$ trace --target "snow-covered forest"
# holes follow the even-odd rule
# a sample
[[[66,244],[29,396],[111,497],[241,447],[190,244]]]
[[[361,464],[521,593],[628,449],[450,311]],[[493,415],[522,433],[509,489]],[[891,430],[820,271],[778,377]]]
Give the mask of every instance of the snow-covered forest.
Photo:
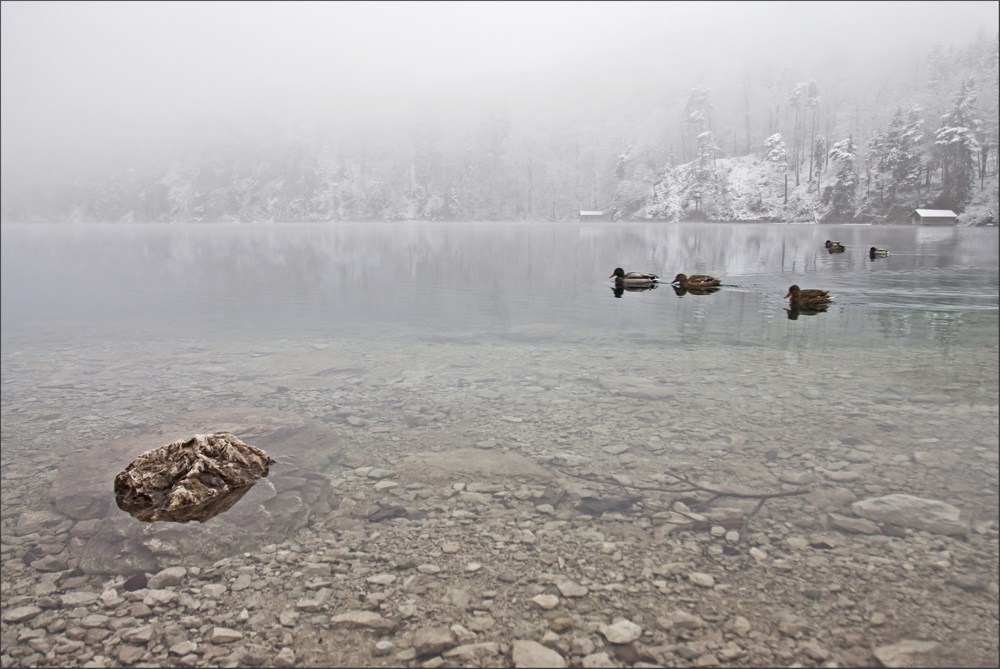
[[[648,79],[640,86],[574,91],[542,109],[530,97],[494,95],[490,102],[463,106],[460,87],[447,100],[401,100],[392,114],[359,118],[275,119],[265,132],[226,122],[199,122],[198,142],[132,143],[129,160],[96,160],[3,175],[2,216],[4,221],[152,222],[406,220],[575,220],[581,210],[603,210],[612,219],[902,222],[915,207],[954,209],[966,224],[979,224],[997,207],[998,139],[998,35],[984,32],[960,46],[918,45],[880,62],[831,63],[813,73],[795,64],[802,60],[790,52],[784,64],[770,59],[703,71],[704,77]]]

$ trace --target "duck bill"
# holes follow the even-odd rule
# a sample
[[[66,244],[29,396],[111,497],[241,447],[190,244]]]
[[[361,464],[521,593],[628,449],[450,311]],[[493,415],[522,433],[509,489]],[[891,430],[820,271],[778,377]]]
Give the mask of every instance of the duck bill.
[[[787,299],[791,297],[791,293],[789,290],[784,297],[784,299]]]

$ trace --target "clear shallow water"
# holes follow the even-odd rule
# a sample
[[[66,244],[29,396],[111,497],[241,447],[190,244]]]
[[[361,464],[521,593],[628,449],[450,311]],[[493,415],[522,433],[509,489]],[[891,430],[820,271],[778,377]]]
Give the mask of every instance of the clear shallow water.
[[[952,503],[979,522],[997,518],[998,254],[996,230],[853,226],[418,224],[307,226],[258,225],[2,227],[2,499],[4,590],[32,603],[38,575],[28,564],[41,552],[77,566],[79,524],[67,520],[36,536],[15,531],[23,512],[49,508],[56,471],[67,471],[110,441],[208,413],[224,422],[238,410],[285,411],[321,422],[358,463],[393,467],[410,453],[475,453],[543,464],[574,455],[596,470],[639,478],[666,470],[768,492],[788,484],[846,488],[859,498],[901,492]],[[677,296],[668,285],[615,298],[608,275],[619,264],[627,270],[716,274],[727,286],[716,294]],[[889,582],[878,607],[918,606],[957,630],[980,630],[978,609],[940,604],[936,589]],[[789,320],[783,295],[791,283],[831,290],[837,297],[827,312]],[[782,527],[814,527],[827,509],[773,501],[766,508]],[[977,535],[970,570],[995,575],[995,534]],[[280,603],[290,576],[274,580],[261,595]],[[113,476],[128,462],[110,460],[102,465],[110,502]],[[828,237],[847,244],[847,253],[829,255],[822,246]],[[865,250],[873,245],[890,249],[890,257],[870,262]],[[440,465],[447,485],[469,479]],[[337,485],[351,470],[332,465],[328,474]],[[663,546],[640,544],[635,554],[655,554]],[[794,577],[815,582],[807,562]]]
[[[810,450],[800,424],[814,422],[815,440],[860,427],[821,428],[822,422],[892,417],[894,446],[903,457],[921,440],[947,441],[945,449],[997,449],[998,253],[997,229],[739,224],[420,224],[87,226],[2,227],[3,450],[58,460],[67,443],[90,443],[154,424],[173,413],[213,406],[272,407],[315,417],[329,413],[331,402],[355,404],[391,429],[400,406],[415,401],[468,408],[478,401],[500,421],[479,431],[503,433],[503,413],[531,398],[531,443],[561,442],[566,405],[619,424],[617,400],[638,393],[658,418],[637,440],[668,439],[672,419],[699,420],[720,433],[745,431],[766,422],[777,449]],[[679,296],[668,286],[616,296],[608,277],[614,267],[658,273],[668,281],[678,272],[714,274],[726,285],[717,294]],[[790,284],[829,289],[837,296],[827,312],[790,319],[784,295]],[[354,371],[328,377],[324,392],[315,392],[316,376],[337,367]],[[28,462],[8,457],[3,470],[28,476]],[[847,252],[830,255],[823,246],[826,239],[841,240]],[[890,257],[871,261],[865,251],[872,245],[890,250]],[[439,427],[463,434],[463,412]],[[433,448],[417,439],[409,449]],[[477,401],[464,390],[485,390]]]
[[[203,407],[270,407],[314,418],[329,414],[332,404],[356,406],[411,450],[440,448],[441,441],[414,436],[397,416],[406,405],[459,407],[451,420],[436,423],[457,444],[510,429],[509,413],[530,414],[528,444],[564,443],[581,450],[602,445],[591,436],[577,443],[566,437],[567,415],[627,426],[632,440],[695,445],[699,434],[723,445],[765,429],[772,449],[807,453],[831,436],[864,431],[859,420],[892,425],[893,434],[879,448],[904,458],[921,442],[952,451],[997,450],[998,252],[996,229],[730,224],[674,225],[648,224],[344,224],[338,225],[27,226],[2,228],[3,452],[25,454],[3,459],[4,474],[25,477],[60,460],[70,445],[88,445]],[[726,285],[715,294],[678,296],[669,285],[616,297],[608,277],[615,266],[662,275],[712,273]],[[832,290],[836,297],[827,312],[790,319],[783,296],[791,283]],[[972,460],[954,469],[956,479],[988,475]],[[629,423],[635,411],[654,411],[657,417],[643,430]],[[482,426],[468,430],[466,411],[479,404]],[[823,248],[825,239],[838,239],[849,250],[832,256]],[[888,258],[871,261],[865,250],[874,245],[891,250]],[[372,445],[392,457],[394,439],[377,438]],[[641,408],[621,408],[620,401],[637,394]],[[694,431],[670,431],[676,422],[698,426]]]

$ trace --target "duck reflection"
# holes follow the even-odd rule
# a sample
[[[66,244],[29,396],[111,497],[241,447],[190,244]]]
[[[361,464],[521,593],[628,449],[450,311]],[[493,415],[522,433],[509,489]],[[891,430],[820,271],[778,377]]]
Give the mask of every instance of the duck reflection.
[[[621,298],[624,292],[643,292],[657,288],[657,284],[653,283],[648,285],[640,286],[634,286],[621,284],[617,284],[613,287],[610,288],[615,298]]]
[[[686,287],[677,285],[671,286],[678,297],[682,297],[688,294],[695,295],[709,295],[717,292],[721,289],[717,286],[707,287]]]
[[[829,306],[825,304],[818,304],[816,305],[805,305],[793,306],[790,308],[785,308],[788,320],[797,320],[800,315],[816,315],[820,313],[825,313]]]

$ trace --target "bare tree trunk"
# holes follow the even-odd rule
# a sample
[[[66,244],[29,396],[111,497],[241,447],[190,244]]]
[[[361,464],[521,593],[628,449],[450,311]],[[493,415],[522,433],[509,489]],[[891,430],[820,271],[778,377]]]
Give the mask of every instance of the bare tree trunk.
[[[815,131],[817,107],[813,106],[813,114],[810,138],[809,159],[809,179],[813,179],[813,159],[815,139]]]

